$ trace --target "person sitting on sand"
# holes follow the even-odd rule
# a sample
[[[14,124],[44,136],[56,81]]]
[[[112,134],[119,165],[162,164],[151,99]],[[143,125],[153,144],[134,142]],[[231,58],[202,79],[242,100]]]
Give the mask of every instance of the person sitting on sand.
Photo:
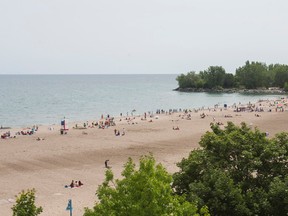
[[[65,185],[65,188],[71,188],[80,187],[84,184],[79,180],[80,181],[76,181],[72,180],[70,184],[71,185]]]
[[[120,131],[115,129],[114,132],[115,136],[120,136]]]
[[[233,116],[229,114],[224,116],[226,118],[231,118]]]
[[[80,188],[83,184],[79,179],[78,184],[78,185]]]
[[[221,122],[217,122],[216,124],[220,126],[221,125],[225,125]]]

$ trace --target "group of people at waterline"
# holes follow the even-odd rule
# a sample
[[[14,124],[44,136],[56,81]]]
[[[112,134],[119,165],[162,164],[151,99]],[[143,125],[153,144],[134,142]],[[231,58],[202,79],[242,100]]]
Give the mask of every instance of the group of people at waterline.
[[[158,119],[160,114],[169,115],[179,112],[185,114],[185,119],[190,120],[192,113],[197,113],[201,110],[200,118],[204,118],[208,116],[208,113],[218,110],[222,111],[224,109],[231,108],[235,112],[256,112],[254,113],[263,112],[272,112],[273,110],[283,112],[288,109],[287,105],[288,105],[287,99],[283,98],[277,100],[265,101],[269,102],[269,106],[265,108],[261,106],[261,102],[256,105],[249,103],[245,105],[240,103],[236,105],[236,103],[229,107],[220,107],[215,105],[214,108],[204,108],[204,107],[197,109],[170,109],[166,111],[162,109],[157,109],[154,115],[153,112],[144,112],[143,115],[136,115],[135,112],[131,112],[131,115],[129,116],[127,111],[127,116],[124,117],[122,113],[120,113],[120,117],[117,118],[120,122],[126,121],[128,125],[139,124],[136,120],[140,117],[141,121],[149,120],[146,122],[153,122],[152,119]],[[82,124],[77,123],[72,129],[86,129],[91,128],[106,129],[112,126],[116,126],[116,118],[110,116],[109,113],[105,118],[102,113],[100,120],[91,122],[87,121]],[[20,130],[13,134],[8,129],[1,134],[1,139],[14,138],[20,135],[33,135],[39,130],[38,125],[34,125],[33,127]],[[125,136],[126,132],[124,127],[121,131],[115,128],[114,133],[115,136]],[[173,130],[179,130],[179,126],[173,126]],[[44,140],[44,138],[39,138],[38,136],[37,140]],[[254,115],[257,117],[260,117],[259,113]],[[1,127],[0,129],[4,130],[4,127]],[[233,117],[230,114],[229,117]],[[215,118],[212,119],[215,121]]]

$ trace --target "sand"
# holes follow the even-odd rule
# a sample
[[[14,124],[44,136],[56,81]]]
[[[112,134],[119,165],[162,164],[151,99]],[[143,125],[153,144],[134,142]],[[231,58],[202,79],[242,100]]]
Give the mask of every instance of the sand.
[[[29,136],[20,136],[8,139],[0,139],[0,216],[12,215],[11,207],[15,204],[15,197],[22,189],[36,188],[36,204],[42,206],[44,210],[41,215],[46,216],[56,215],[62,216],[70,214],[66,209],[68,199],[72,199],[73,207],[73,215],[83,215],[84,207],[92,207],[96,199],[95,193],[98,186],[103,181],[105,170],[104,162],[107,158],[116,178],[118,178],[128,157],[132,157],[137,164],[140,156],[151,152],[159,163],[163,164],[171,174],[179,169],[176,165],[183,157],[187,157],[190,151],[198,147],[199,140],[205,132],[210,130],[210,123],[219,121],[226,125],[227,121],[231,121],[238,125],[244,121],[252,127],[257,127],[264,132],[269,132],[269,137],[273,137],[277,133],[283,131],[288,132],[288,111],[276,112],[272,106],[272,112],[268,112],[270,102],[260,102],[265,112],[259,112],[260,117],[256,117],[254,112],[233,112],[232,108],[225,110],[191,112],[191,120],[187,120],[183,113],[160,114],[156,120],[155,116],[144,120],[137,116],[133,122],[116,119],[116,125],[107,129],[90,128],[81,130],[71,128],[75,124],[71,124],[67,135],[60,135],[60,126],[53,126],[55,130],[49,130],[50,126],[40,126],[36,134]],[[81,180],[84,184],[81,188],[65,188],[64,186],[70,184],[72,180]],[[125,128],[126,136],[114,136],[114,128],[121,131]],[[202,112],[208,115],[203,119],[199,117]],[[45,139],[37,142],[37,137]],[[173,130],[177,125],[180,130]],[[20,129],[12,129],[12,133]],[[8,130],[0,130],[1,134]],[[233,117],[224,117],[229,114]]]

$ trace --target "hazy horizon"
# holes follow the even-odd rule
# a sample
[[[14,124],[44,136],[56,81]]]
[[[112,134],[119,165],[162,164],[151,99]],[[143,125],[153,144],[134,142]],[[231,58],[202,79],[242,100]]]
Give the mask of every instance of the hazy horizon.
[[[281,0],[272,1],[268,0],[240,1],[187,0],[175,1],[170,0],[146,1],[139,1],[125,0],[121,1],[63,0],[37,0],[17,1],[1,0],[0,5],[0,74],[107,74],[177,74],[204,70],[211,66],[221,66],[229,73],[234,73],[237,68],[244,65],[246,61],[259,61],[268,64],[288,64],[287,57],[288,45],[286,41],[288,37],[288,29],[284,26],[288,18],[288,2]]]

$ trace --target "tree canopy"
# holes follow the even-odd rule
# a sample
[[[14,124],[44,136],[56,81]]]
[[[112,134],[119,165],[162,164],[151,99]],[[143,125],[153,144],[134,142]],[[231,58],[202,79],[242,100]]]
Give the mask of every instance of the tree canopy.
[[[29,190],[29,188],[27,191],[23,191],[17,196],[16,203],[12,208],[13,212],[13,216],[36,216],[40,214],[43,210],[41,206],[39,207],[38,208],[35,204],[35,194],[36,190],[34,189]]]
[[[200,72],[200,76],[203,78],[204,82],[204,87],[207,88],[211,89],[220,86],[222,87],[224,85],[225,75],[226,73],[224,68],[220,66],[210,66],[208,69],[202,72]]]
[[[193,88],[197,89],[202,88],[208,89],[231,88],[237,88],[242,87],[248,89],[252,89],[274,87],[284,88],[286,82],[288,82],[288,65],[272,64],[268,66],[264,63],[258,62],[253,62],[246,61],[245,65],[237,68],[234,74],[230,73],[226,73],[225,69],[220,66],[210,66],[207,70],[201,71],[198,73],[194,72],[190,72],[186,74],[179,75],[176,79],[178,82],[179,88],[185,89],[186,88]]]
[[[106,170],[106,178],[102,185],[100,185],[97,191],[97,195],[100,202],[95,204],[93,209],[86,208],[84,216],[109,215],[127,216],[128,215],[145,215],[149,216],[168,215],[203,215],[208,216],[209,214],[206,206],[202,207],[199,212],[195,203],[186,201],[184,197],[175,194],[171,188],[172,178],[161,164],[156,164],[155,159],[151,156],[143,156],[140,160],[139,170],[137,170],[135,164],[130,157],[128,161],[125,165],[122,173],[123,179],[121,180],[114,180],[113,174],[111,169]]]
[[[201,149],[193,150],[190,154],[188,158],[185,158],[178,164],[180,171],[174,174],[174,181],[173,186],[179,195],[186,195],[188,201],[197,201],[200,207],[204,205],[208,205],[211,215],[288,215],[288,133],[281,133],[269,140],[265,134],[257,129],[252,130],[243,122],[241,126],[237,126],[230,122],[223,130],[217,125],[212,126],[212,132],[207,132],[201,139],[200,143]]]

